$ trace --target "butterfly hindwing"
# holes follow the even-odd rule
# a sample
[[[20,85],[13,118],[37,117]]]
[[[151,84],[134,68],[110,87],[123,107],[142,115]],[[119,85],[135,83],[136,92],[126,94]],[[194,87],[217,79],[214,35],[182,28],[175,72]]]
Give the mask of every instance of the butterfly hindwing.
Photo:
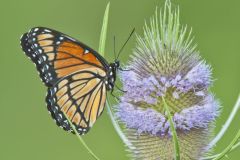
[[[57,125],[62,126],[66,130],[72,130],[62,112],[64,112],[75,126],[79,134],[85,134],[95,122],[97,118],[101,115],[105,104],[106,98],[106,88],[104,84],[104,78],[106,74],[103,70],[96,67],[93,67],[86,70],[82,70],[78,72],[72,74],[64,78],[48,90],[48,94],[46,99],[49,110],[52,116],[56,121]]]
[[[54,30],[46,28],[40,27],[35,27],[37,28],[32,28],[29,32],[24,34],[21,39],[21,45],[23,50],[26,54],[36,65],[38,71],[43,82],[49,87],[54,85],[59,79],[79,70],[95,66],[106,70],[108,65],[104,58],[102,57],[91,48],[72,38],[64,34]]]

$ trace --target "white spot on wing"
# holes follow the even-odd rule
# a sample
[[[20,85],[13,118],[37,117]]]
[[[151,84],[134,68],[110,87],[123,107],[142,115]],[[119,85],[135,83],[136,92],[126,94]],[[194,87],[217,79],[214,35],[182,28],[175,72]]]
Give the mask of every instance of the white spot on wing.
[[[84,52],[84,54],[90,53],[88,52],[90,51],[86,49]]]
[[[40,59],[37,61],[39,63],[37,64],[41,64],[42,61]]]
[[[43,56],[44,61],[46,61],[47,57],[46,59],[46,56]]]
[[[50,30],[46,29],[43,30],[46,32],[52,32]]]
[[[77,41],[76,40],[68,36],[66,37],[73,41]]]
[[[62,120],[62,115],[60,113],[59,115]]]

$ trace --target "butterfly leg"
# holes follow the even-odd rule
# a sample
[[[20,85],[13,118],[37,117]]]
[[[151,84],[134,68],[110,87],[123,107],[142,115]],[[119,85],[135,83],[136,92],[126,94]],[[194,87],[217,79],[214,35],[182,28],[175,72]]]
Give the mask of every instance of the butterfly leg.
[[[121,101],[119,100],[121,99],[113,94],[113,89],[111,92],[111,95],[119,101]]]
[[[131,71],[131,69],[124,69],[120,67],[119,66],[119,70],[122,71]]]
[[[123,90],[115,84],[115,87],[120,91],[124,93],[126,93],[128,92]]]

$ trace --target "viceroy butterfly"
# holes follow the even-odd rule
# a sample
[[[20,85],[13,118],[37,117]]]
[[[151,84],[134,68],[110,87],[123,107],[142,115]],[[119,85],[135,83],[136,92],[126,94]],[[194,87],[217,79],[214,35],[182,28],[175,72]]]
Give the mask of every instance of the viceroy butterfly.
[[[40,75],[41,79],[48,88],[48,92],[46,97],[47,107],[53,119],[56,120],[56,124],[65,130],[74,132],[63,113],[64,112],[75,126],[80,135],[87,133],[92,126],[103,111],[106,101],[107,91],[113,91],[115,83],[117,70],[119,69],[120,65],[119,61],[115,60],[115,62],[110,64],[98,53],[86,45],[65,34],[59,32],[52,29],[41,27],[35,27],[21,37],[21,46],[26,55],[33,61]]]

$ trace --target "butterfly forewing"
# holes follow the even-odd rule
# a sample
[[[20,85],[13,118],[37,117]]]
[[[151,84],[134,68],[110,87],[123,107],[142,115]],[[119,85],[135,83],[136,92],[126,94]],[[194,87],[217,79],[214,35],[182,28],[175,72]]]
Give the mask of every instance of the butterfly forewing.
[[[107,78],[108,64],[105,59],[92,49],[78,41],[66,35],[51,29],[38,27],[32,29],[27,33],[24,34],[21,39],[21,45],[24,52],[36,65],[37,69],[40,73],[40,76],[42,80],[48,88],[48,93],[46,98],[48,110],[56,121],[57,125],[61,126],[66,130],[72,130],[66,118],[63,113],[64,112],[75,126],[79,134],[83,134],[87,132],[101,114],[104,108],[106,97],[106,87],[105,83]]]
[[[79,70],[87,68],[94,66],[104,69],[108,66],[107,62],[97,53],[94,50],[72,38],[66,35],[51,29],[38,27],[32,29],[27,33],[24,34],[21,39],[21,45],[23,49],[27,56],[31,58],[31,59],[36,65],[37,69],[40,73],[40,76],[42,80],[47,86],[51,86],[59,80],[59,79]]]

